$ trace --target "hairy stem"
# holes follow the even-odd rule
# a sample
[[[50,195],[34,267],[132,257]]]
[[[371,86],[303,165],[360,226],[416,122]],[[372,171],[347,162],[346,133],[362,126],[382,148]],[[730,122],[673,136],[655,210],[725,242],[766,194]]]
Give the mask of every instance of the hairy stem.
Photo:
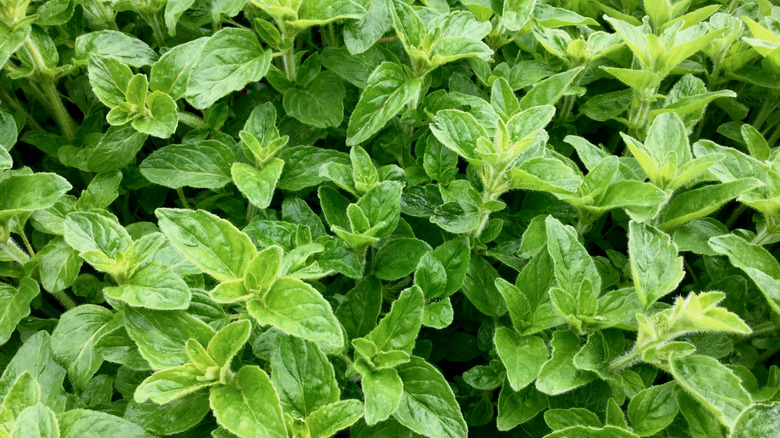
[[[66,310],[70,310],[74,308],[78,305],[65,291],[60,291],[52,294],[57,300]]]

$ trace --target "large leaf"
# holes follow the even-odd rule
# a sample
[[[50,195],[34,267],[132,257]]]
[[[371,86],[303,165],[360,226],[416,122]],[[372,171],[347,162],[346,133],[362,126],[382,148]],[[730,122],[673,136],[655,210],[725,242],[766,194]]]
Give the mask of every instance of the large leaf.
[[[467,426],[451,388],[437,369],[419,357],[412,356],[410,362],[398,366],[398,373],[403,383],[403,394],[398,409],[393,415],[400,423],[418,433],[431,438],[448,437],[467,437]]]
[[[247,83],[259,81],[265,75],[269,68],[271,59],[271,52],[264,50],[252,32],[248,30],[233,28],[225,28],[212,35],[203,47],[200,57],[193,67],[189,79],[186,92],[186,98],[193,106],[199,109],[206,109],[221,98],[234,91],[241,90]]]
[[[401,65],[390,63],[383,63],[377,67],[368,79],[368,85],[362,93],[356,107],[350,118],[347,133],[347,145],[357,145],[363,143],[384,127],[387,122],[401,110],[403,106],[416,97],[420,91],[422,81],[414,76],[409,68]]]
[[[176,248],[180,251],[193,263],[206,273],[221,281],[243,278],[244,273],[249,263],[257,253],[255,248],[248,236],[237,229],[231,223],[208,212],[200,210],[158,209],[156,212],[161,230]]]
[[[241,368],[234,378],[234,385],[219,385],[211,388],[210,401],[214,415],[218,423],[239,436],[265,438],[287,438],[287,433],[278,396],[267,374],[257,366],[247,366]]]

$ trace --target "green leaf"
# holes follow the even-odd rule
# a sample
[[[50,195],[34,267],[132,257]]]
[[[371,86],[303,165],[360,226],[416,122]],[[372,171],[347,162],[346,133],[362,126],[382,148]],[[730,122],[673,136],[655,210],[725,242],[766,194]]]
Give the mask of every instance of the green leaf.
[[[125,101],[125,92],[133,75],[132,71],[123,63],[113,58],[96,55],[89,56],[88,73],[90,84],[95,95],[103,104],[111,108],[116,106]]]
[[[576,231],[572,228],[564,225],[552,216],[548,216],[545,221],[548,239],[547,248],[553,262],[555,277],[559,285],[575,299],[575,307],[579,315],[593,315],[596,310],[596,299],[601,288],[601,278],[593,260],[578,240]]]
[[[306,423],[313,438],[325,438],[333,435],[340,430],[350,427],[360,419],[363,415],[363,404],[358,400],[350,399],[336,402],[323,406],[306,418]]]
[[[678,254],[677,246],[671,242],[669,236],[656,228],[649,225],[638,224],[632,221],[629,225],[629,257],[632,275],[637,294],[642,305],[646,309],[657,300],[675,289],[684,277],[683,260]]]
[[[716,415],[720,422],[728,428],[733,428],[741,412],[751,404],[751,398],[749,394],[742,386],[739,378],[733,372],[713,358],[705,356],[693,355],[669,361],[671,372],[677,382],[700,403]]]
[[[60,413],[65,409],[66,397],[62,384],[67,372],[55,362],[52,353],[50,335],[44,331],[39,331],[27,339],[19,349],[5,368],[0,379],[0,399],[5,399],[12,385],[24,372],[29,371],[40,385],[41,391],[40,401],[47,406]]]
[[[639,436],[622,428],[612,426],[606,426],[602,428],[596,428],[584,426],[575,426],[559,430],[546,436],[546,438],[635,438]]]
[[[40,386],[33,375],[29,372],[24,372],[14,381],[4,399],[0,408],[0,432],[6,432],[5,437],[7,433],[13,430],[18,417],[23,410],[38,403],[41,395],[41,390]]]
[[[160,208],[155,213],[159,220],[160,229],[177,249],[183,253],[188,259],[204,272],[221,281],[242,278],[250,261],[258,253],[248,236],[237,229],[229,222],[211,213],[201,210],[194,211],[190,210],[170,209]]]
[[[297,147],[287,148],[281,153],[281,158],[284,162],[284,168],[280,180],[277,185],[280,189],[293,191],[317,185],[326,180],[321,174],[321,169],[326,163],[333,162],[349,165],[349,158],[347,154],[329,149],[310,146],[295,146]]]
[[[5,344],[10,338],[20,321],[30,314],[30,304],[38,295],[40,291],[37,283],[29,277],[24,277],[20,282],[19,289],[15,288],[8,284],[0,283],[0,325],[0,345]]]
[[[756,284],[763,293],[768,301],[770,306],[775,312],[780,313],[780,266],[774,256],[760,246],[750,243],[735,235],[723,235],[709,238],[709,246],[717,253],[728,256],[730,263],[743,270]]]
[[[422,324],[429,328],[442,329],[448,327],[454,321],[454,312],[450,298],[447,297],[440,300],[427,304],[424,309]]]
[[[363,91],[357,104],[350,118],[347,133],[347,145],[352,146],[363,143],[384,127],[391,118],[397,114],[404,106],[418,95],[422,83],[421,79],[415,77],[409,68],[401,65],[390,63],[382,63],[374,71],[368,79],[367,87]]]
[[[362,210],[369,222],[369,226],[376,229],[374,236],[378,238],[385,237],[391,234],[395,229],[400,218],[400,203],[402,192],[402,186],[399,182],[393,181],[383,181],[377,185],[362,197],[358,201],[356,205]]]
[[[635,433],[641,436],[650,436],[667,427],[675,418],[679,410],[676,394],[677,390],[676,386],[672,381],[667,384],[652,386],[642,391],[633,398],[629,404],[627,412]]]
[[[114,319],[111,311],[99,306],[86,304],[77,307],[63,314],[52,334],[51,342],[55,359],[62,365],[67,367],[69,377],[76,387],[83,388],[86,384],[98,370],[104,361],[96,345],[111,329],[111,324]]]
[[[463,111],[451,109],[447,109],[438,112],[434,118],[430,128],[435,137],[445,146],[467,160],[474,160],[478,157],[475,153],[478,138],[487,138],[488,136],[484,127],[469,113]]]
[[[349,51],[352,55],[363,53],[370,49],[376,41],[391,29],[392,25],[392,16],[391,14],[392,2],[388,0],[363,0],[357,2],[366,9],[365,15],[357,20],[351,20],[347,21],[344,27],[344,43]]]
[[[329,347],[340,348],[344,343],[343,332],[329,304],[316,289],[300,280],[289,277],[277,279],[261,299],[252,300],[247,305],[247,310],[262,325],[272,325],[289,334]]]
[[[123,126],[113,126],[109,128],[96,145],[88,145],[84,152],[85,164],[90,171],[97,172],[103,172],[121,169],[135,160],[135,156],[143,146],[147,138],[147,134],[138,131],[130,125]]]
[[[780,403],[775,402],[770,404],[753,404],[740,414],[731,432],[730,437],[759,438],[765,436],[770,436],[777,430],[780,425]]]
[[[382,304],[382,286],[380,281],[374,276],[367,276],[357,282],[354,288],[347,292],[343,300],[336,310],[335,314],[346,331],[348,338],[353,339],[364,336],[376,327],[378,318]]]
[[[396,411],[401,402],[404,386],[398,372],[392,368],[386,368],[362,373],[362,387],[365,399],[365,409],[364,416],[367,424],[372,425],[386,420],[392,414]]]
[[[205,346],[214,335],[214,330],[205,323],[184,311],[162,311],[128,307],[123,310],[125,325],[128,334],[138,346],[139,352],[149,363],[153,369],[158,370],[178,366],[190,362],[186,349],[186,343],[188,339],[194,339]]]
[[[114,219],[97,213],[85,212],[76,212],[68,214],[63,223],[64,236],[67,243],[74,249],[83,253],[95,251],[105,254],[109,258],[116,258],[118,253],[124,253],[132,244],[132,239],[124,228]]]
[[[11,438],[60,438],[59,424],[55,414],[50,408],[40,403],[38,403],[23,410],[18,416],[13,429],[10,434]]]
[[[513,390],[520,391],[535,380],[548,357],[547,346],[541,338],[534,336],[522,336],[504,327],[500,327],[495,331],[494,340],[496,350],[507,371],[507,378]]]
[[[529,386],[522,390],[517,392],[512,391],[510,384],[504,383],[499,394],[497,408],[498,412],[497,419],[497,428],[501,431],[507,431],[533,418],[540,412],[548,408],[549,406],[547,397],[541,393],[533,386]]]
[[[756,179],[751,178],[736,180],[720,184],[710,185],[687,191],[673,198],[664,212],[660,226],[663,230],[670,230],[678,227],[694,219],[706,216],[713,212],[731,200],[748,191],[761,186],[761,182]]]
[[[583,408],[571,408],[567,409],[550,409],[544,412],[544,419],[548,426],[555,431],[571,427],[580,425],[592,427],[601,427],[602,423],[596,415],[588,410]]]
[[[202,188],[219,188],[231,181],[231,166],[236,160],[234,153],[229,147],[222,143],[214,140],[204,140],[199,142],[172,145],[166,146],[157,150],[148,156],[141,164],[139,168],[144,177],[154,183],[171,188],[178,188],[186,186]]]
[[[414,286],[404,290],[398,298],[393,303],[389,312],[367,336],[376,346],[379,351],[401,350],[411,354],[422,323],[424,298],[421,288]]]
[[[192,71],[199,59],[204,46],[209,39],[205,37],[202,37],[174,47],[163,55],[151,68],[149,87],[151,91],[160,91],[169,95],[172,99],[177,100],[185,95],[189,79]],[[174,2],[168,2],[166,6],[166,16],[168,7]]]
[[[4,193],[0,200],[0,225],[7,222],[11,217],[18,214],[47,208],[52,206],[72,187],[65,179],[54,173],[36,173],[29,175],[13,175],[0,180],[0,193]],[[31,187],[36,188],[31,191]]]
[[[114,287],[108,287],[104,289],[105,296],[125,302],[130,306],[161,310],[187,309],[190,303],[191,292],[185,281],[168,268],[156,262],[152,262],[141,268],[132,275],[127,283]]]
[[[233,28],[225,28],[212,35],[203,47],[201,54],[191,71],[186,91],[186,100],[197,109],[205,109],[212,105],[218,100],[232,92],[239,90],[249,83],[259,81],[268,71],[271,59],[271,52],[263,49],[254,34],[248,30]]]
[[[462,287],[462,291],[476,308],[483,313],[490,316],[497,317],[507,312],[506,303],[496,287],[495,282],[498,277],[498,273],[488,260],[480,256],[471,256],[466,275]]]
[[[551,358],[543,364],[536,382],[536,388],[544,394],[553,395],[558,395],[588,383],[596,378],[592,372],[578,370],[574,364],[574,357],[580,348],[580,340],[573,332],[564,330],[556,330],[553,335],[551,343],[553,349]]]
[[[130,66],[138,68],[153,64],[158,55],[144,42],[136,38],[118,31],[108,30],[99,31],[83,34],[75,39],[75,52],[74,57],[76,60],[87,61],[89,57],[93,55],[110,57]]]
[[[403,393],[400,404],[393,415],[399,422],[413,431],[431,438],[448,437],[466,437],[468,432],[467,426],[451,388],[437,369],[419,357],[412,356],[410,362],[397,366],[398,373],[403,383]]]
[[[142,403],[148,400],[158,404],[164,404],[180,398],[186,395],[204,388],[214,385],[216,382],[203,379],[203,374],[194,364],[188,363],[183,365],[170,368],[157,372],[147,378],[135,389],[134,396],[134,400],[138,403]]]
[[[519,104],[521,111],[533,107],[543,105],[554,105],[564,94],[579,75],[583,71],[584,67],[576,67],[576,68],[557,74],[546,79],[539,83],[520,100]]]
[[[536,4],[536,0],[508,0],[504,2],[501,18],[502,16],[502,22],[507,29],[513,32],[517,32],[523,29],[533,16],[533,12]]]
[[[306,88],[292,88],[284,93],[283,104],[285,111],[291,116],[303,123],[324,129],[330,127],[337,127],[341,124],[343,117],[343,101],[346,94],[343,82],[339,76],[329,71],[321,71]]]
[[[247,198],[253,205],[260,209],[264,209],[269,206],[273,197],[275,187],[282,173],[284,161],[274,158],[262,170],[258,170],[246,164],[238,162],[233,163],[230,171],[233,181],[237,187]]]
[[[130,438],[151,438],[154,436],[146,432],[139,426],[120,417],[97,411],[81,409],[74,409],[58,415],[57,419],[59,423],[61,438],[99,438],[107,436],[120,436]]]
[[[431,251],[430,246],[425,242],[421,240],[413,238],[400,238],[391,240],[381,247],[376,254],[374,262],[374,272],[377,277],[383,280],[396,280],[404,277],[410,274],[414,271],[423,255]]]
[[[161,435],[171,435],[186,431],[196,426],[210,411],[207,391],[201,391],[175,400],[162,405],[150,401],[143,403],[129,402],[124,414],[124,418],[136,424],[153,433]]]
[[[316,344],[302,339],[284,335],[277,335],[274,350],[271,357],[272,381],[279,395],[283,411],[298,418],[307,418],[320,408],[338,401],[340,396],[340,391],[333,367]]]
[[[210,392],[210,401],[213,412],[219,424],[226,429],[240,436],[279,438],[287,438],[287,433],[278,396],[267,374],[257,366],[244,365],[236,374],[233,385],[219,385],[212,388]]]

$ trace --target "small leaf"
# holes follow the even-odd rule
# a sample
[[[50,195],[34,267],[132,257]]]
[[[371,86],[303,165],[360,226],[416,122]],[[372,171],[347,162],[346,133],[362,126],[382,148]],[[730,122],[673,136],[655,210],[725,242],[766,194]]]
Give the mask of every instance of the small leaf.
[[[267,374],[257,366],[246,365],[239,370],[234,379],[234,385],[218,385],[213,387],[210,392],[210,403],[217,422],[228,430],[240,436],[260,436],[272,438],[287,438],[287,433],[278,396]]]

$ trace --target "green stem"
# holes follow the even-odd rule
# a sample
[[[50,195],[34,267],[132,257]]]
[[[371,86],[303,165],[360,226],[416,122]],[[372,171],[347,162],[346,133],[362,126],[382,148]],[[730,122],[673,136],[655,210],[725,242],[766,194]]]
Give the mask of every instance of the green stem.
[[[573,108],[576,97],[575,95],[570,95],[565,98],[561,113],[560,114],[559,121],[564,124],[570,113]]]
[[[619,357],[615,359],[609,364],[608,369],[611,371],[616,372],[628,367],[639,361],[640,359],[638,352],[634,349],[627,354]]]
[[[154,37],[158,47],[163,47],[165,40],[165,34],[163,30],[157,14],[146,13],[142,15],[152,29]]]
[[[191,209],[190,205],[187,200],[182,188],[177,188],[176,191],[183,208],[187,209]]]
[[[54,118],[61,130],[63,135],[68,142],[72,142],[75,138],[76,125],[63,103],[60,95],[53,82],[45,82],[41,84],[43,93],[47,98],[52,109]]]
[[[282,60],[286,76],[289,80],[295,82],[297,78],[297,74],[295,62],[294,52],[292,48],[285,50]]]
[[[35,130],[43,130],[43,129],[27,110],[14,98],[13,98],[4,91],[0,91],[0,99],[8,105],[12,109],[17,112],[21,114],[25,117],[27,124]]]
[[[770,321],[759,325],[753,328],[751,333],[746,336],[753,337],[757,336],[774,331],[780,330],[780,326],[775,325],[774,323]]]
[[[755,118],[751,124],[755,129],[760,131],[763,124],[772,112],[776,107],[775,100],[776,102],[776,96],[772,96],[766,100],[760,109]]]
[[[35,257],[35,251],[25,234],[23,232],[20,235],[30,257]]]
[[[112,30],[117,31],[119,30],[115,22],[115,16],[109,16],[108,11],[104,8],[100,0],[96,0],[92,2],[95,5],[99,12],[103,21],[105,21]]]
[[[75,139],[76,124],[63,104],[61,96],[57,89],[53,78],[45,72],[47,67],[42,55],[37,46],[29,36],[24,42],[24,45],[33,60],[35,70],[45,76],[44,80],[40,84],[46,100],[42,102],[48,105],[52,112],[54,118],[61,130],[63,135],[69,143]]]
[[[732,213],[728,218],[724,224],[727,229],[731,229],[734,224],[746,209],[748,207],[744,204],[740,204]]]
[[[772,135],[767,140],[770,147],[770,148],[774,146],[780,139],[780,125],[779,123]]]
[[[329,37],[330,41],[330,45],[336,48],[340,47],[339,46],[339,42],[337,38],[336,37],[335,29],[333,23],[330,23],[327,25],[328,29]]]
[[[178,120],[182,123],[196,129],[208,130],[211,127],[206,123],[199,117],[190,113],[186,112],[179,112]]]
[[[70,310],[74,308],[78,305],[65,291],[54,292],[53,295],[60,303],[66,310]]]
[[[21,249],[18,244],[14,241],[12,237],[8,237],[8,240],[4,243],[0,243],[0,250],[3,250],[7,253],[18,263],[23,266],[31,257]]]
[[[767,227],[763,227],[756,235],[752,240],[752,243],[758,245],[762,245],[773,233],[769,232],[769,231]]]

